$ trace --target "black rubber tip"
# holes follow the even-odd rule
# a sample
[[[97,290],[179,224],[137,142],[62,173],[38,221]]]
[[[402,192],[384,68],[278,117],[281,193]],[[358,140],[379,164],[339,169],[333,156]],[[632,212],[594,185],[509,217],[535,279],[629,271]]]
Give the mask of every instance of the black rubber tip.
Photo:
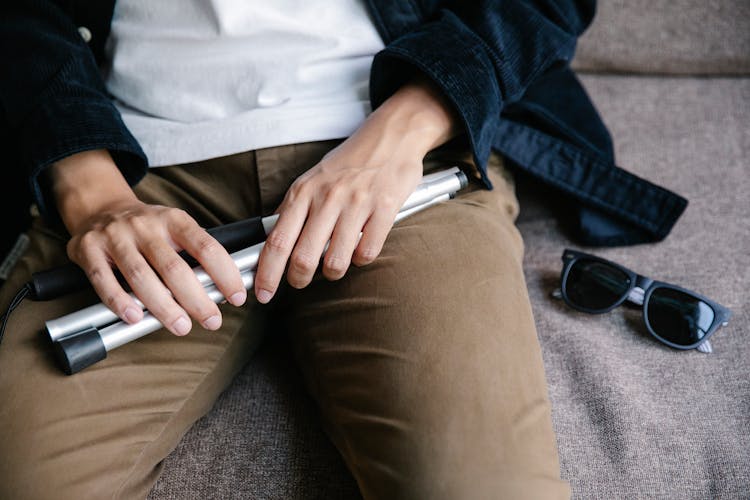
[[[53,343],[56,358],[64,372],[69,375],[76,373],[93,364],[106,358],[107,352],[100,335],[96,328],[89,328],[89,329],[66,336]]]

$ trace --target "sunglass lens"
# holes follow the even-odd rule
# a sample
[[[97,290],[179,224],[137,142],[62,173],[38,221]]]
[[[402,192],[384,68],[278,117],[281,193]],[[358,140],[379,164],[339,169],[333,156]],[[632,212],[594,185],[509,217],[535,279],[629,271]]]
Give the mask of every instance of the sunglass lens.
[[[677,345],[687,346],[696,344],[706,335],[714,321],[715,313],[711,306],[696,297],[678,290],[667,288],[657,288],[652,291],[646,310],[647,319],[654,332],[660,337]]]
[[[630,279],[626,273],[616,267],[597,261],[583,258],[575,262],[570,269],[565,284],[565,292],[569,301],[578,306],[593,311],[603,311],[613,306],[626,294],[630,287]]]

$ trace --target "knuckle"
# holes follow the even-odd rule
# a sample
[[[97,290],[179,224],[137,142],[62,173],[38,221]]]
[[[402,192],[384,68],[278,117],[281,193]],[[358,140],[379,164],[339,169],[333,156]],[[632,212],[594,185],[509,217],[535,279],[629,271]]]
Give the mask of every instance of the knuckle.
[[[399,207],[399,203],[396,197],[389,194],[384,194],[379,197],[378,204],[378,209],[388,212],[396,212]]]
[[[105,237],[106,238],[111,241],[117,241],[122,233],[122,228],[120,224],[114,222],[104,225],[100,230]]]
[[[133,283],[141,283],[145,278],[147,274],[147,270],[145,265],[141,263],[136,263],[125,266],[121,271],[122,274],[128,282]]]
[[[169,257],[165,262],[161,264],[160,269],[160,274],[169,276],[173,276],[181,271],[185,265],[184,261],[176,257]]]
[[[310,283],[310,278],[304,276],[300,276],[293,274],[295,273],[291,273],[287,275],[287,281],[293,288],[298,289],[302,289]]]
[[[90,249],[96,246],[100,242],[95,232],[89,231],[79,236],[77,239],[71,240],[71,244],[74,240],[75,241],[74,246],[77,246],[83,249]]]
[[[80,246],[75,242],[71,240],[66,247],[66,253],[69,259],[73,262],[80,265],[84,265],[88,255],[88,251]]]
[[[135,231],[136,234],[149,234],[153,229],[153,223],[151,222],[149,217],[144,216],[140,214],[126,214],[124,222]]]
[[[86,270],[86,275],[89,282],[95,285],[100,283],[104,280],[105,272],[103,268],[99,266],[95,266]]]
[[[204,236],[206,237],[201,237],[197,243],[197,257],[200,259],[209,259],[215,256],[219,253],[222,248],[220,244],[216,240],[209,236]]]
[[[288,253],[291,249],[291,239],[285,232],[281,231],[272,231],[270,235],[267,238],[265,245],[268,249],[274,252],[284,254]]]
[[[310,252],[303,250],[297,250],[292,256],[290,260],[291,264],[295,271],[300,272],[304,274],[308,274],[313,272],[317,266],[315,260]]]
[[[374,248],[369,246],[360,249],[358,248],[355,253],[357,264],[361,265],[365,265],[373,262],[376,258],[379,252]]]
[[[337,255],[331,255],[326,257],[324,264],[324,270],[328,271],[328,274],[334,276],[339,276],[344,274],[348,267],[349,263],[348,259],[343,258]]]
[[[189,215],[184,209],[174,207],[166,208],[166,212],[167,217],[168,217],[176,222],[181,223],[188,223],[193,219]]]
[[[192,227],[194,222],[192,218],[185,210],[177,208],[170,208],[167,213],[167,217],[174,225],[179,231],[184,231]]]
[[[109,241],[108,247],[114,255],[126,255],[132,247],[132,243],[128,240],[120,238],[122,239],[114,239]]]
[[[303,178],[297,178],[287,191],[286,197],[288,202],[293,203],[299,200],[307,197],[309,193],[308,183],[301,179]]]
[[[368,201],[370,195],[368,191],[364,189],[359,188],[353,190],[350,194],[350,201],[351,205],[356,205],[354,206],[363,205]]]
[[[327,203],[339,203],[344,197],[347,191],[347,187],[344,185],[339,183],[335,183],[330,185],[324,195],[324,201]]]

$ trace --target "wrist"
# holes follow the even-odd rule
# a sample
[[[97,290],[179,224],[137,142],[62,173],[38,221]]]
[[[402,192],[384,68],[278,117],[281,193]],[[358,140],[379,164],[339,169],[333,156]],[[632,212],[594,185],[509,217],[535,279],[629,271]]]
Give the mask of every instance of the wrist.
[[[431,150],[443,144],[458,135],[461,130],[460,119],[453,107],[434,84],[421,77],[404,85],[371,114],[370,118],[383,124],[383,130],[392,135],[400,137],[422,158]]]
[[[49,176],[58,211],[64,224],[71,234],[87,219],[116,205],[135,202],[137,198],[107,151],[102,149],[81,152],[74,154],[56,162],[49,167]]]

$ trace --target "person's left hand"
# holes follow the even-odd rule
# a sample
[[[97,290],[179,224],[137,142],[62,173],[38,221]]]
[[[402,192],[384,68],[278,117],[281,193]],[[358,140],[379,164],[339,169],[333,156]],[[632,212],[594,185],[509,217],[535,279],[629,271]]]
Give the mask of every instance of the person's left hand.
[[[265,242],[256,271],[255,294],[260,303],[267,303],[276,292],[288,261],[287,280],[295,289],[309,285],[325,250],[322,273],[328,280],[336,280],[342,278],[351,264],[361,266],[372,262],[379,254],[400,208],[419,183],[422,175],[422,162],[427,152],[450,139],[455,134],[456,122],[451,110],[430,83],[420,81],[405,85],[373,112],[353,135],[328,153],[319,163],[295,180],[278,209],[279,219]]]

